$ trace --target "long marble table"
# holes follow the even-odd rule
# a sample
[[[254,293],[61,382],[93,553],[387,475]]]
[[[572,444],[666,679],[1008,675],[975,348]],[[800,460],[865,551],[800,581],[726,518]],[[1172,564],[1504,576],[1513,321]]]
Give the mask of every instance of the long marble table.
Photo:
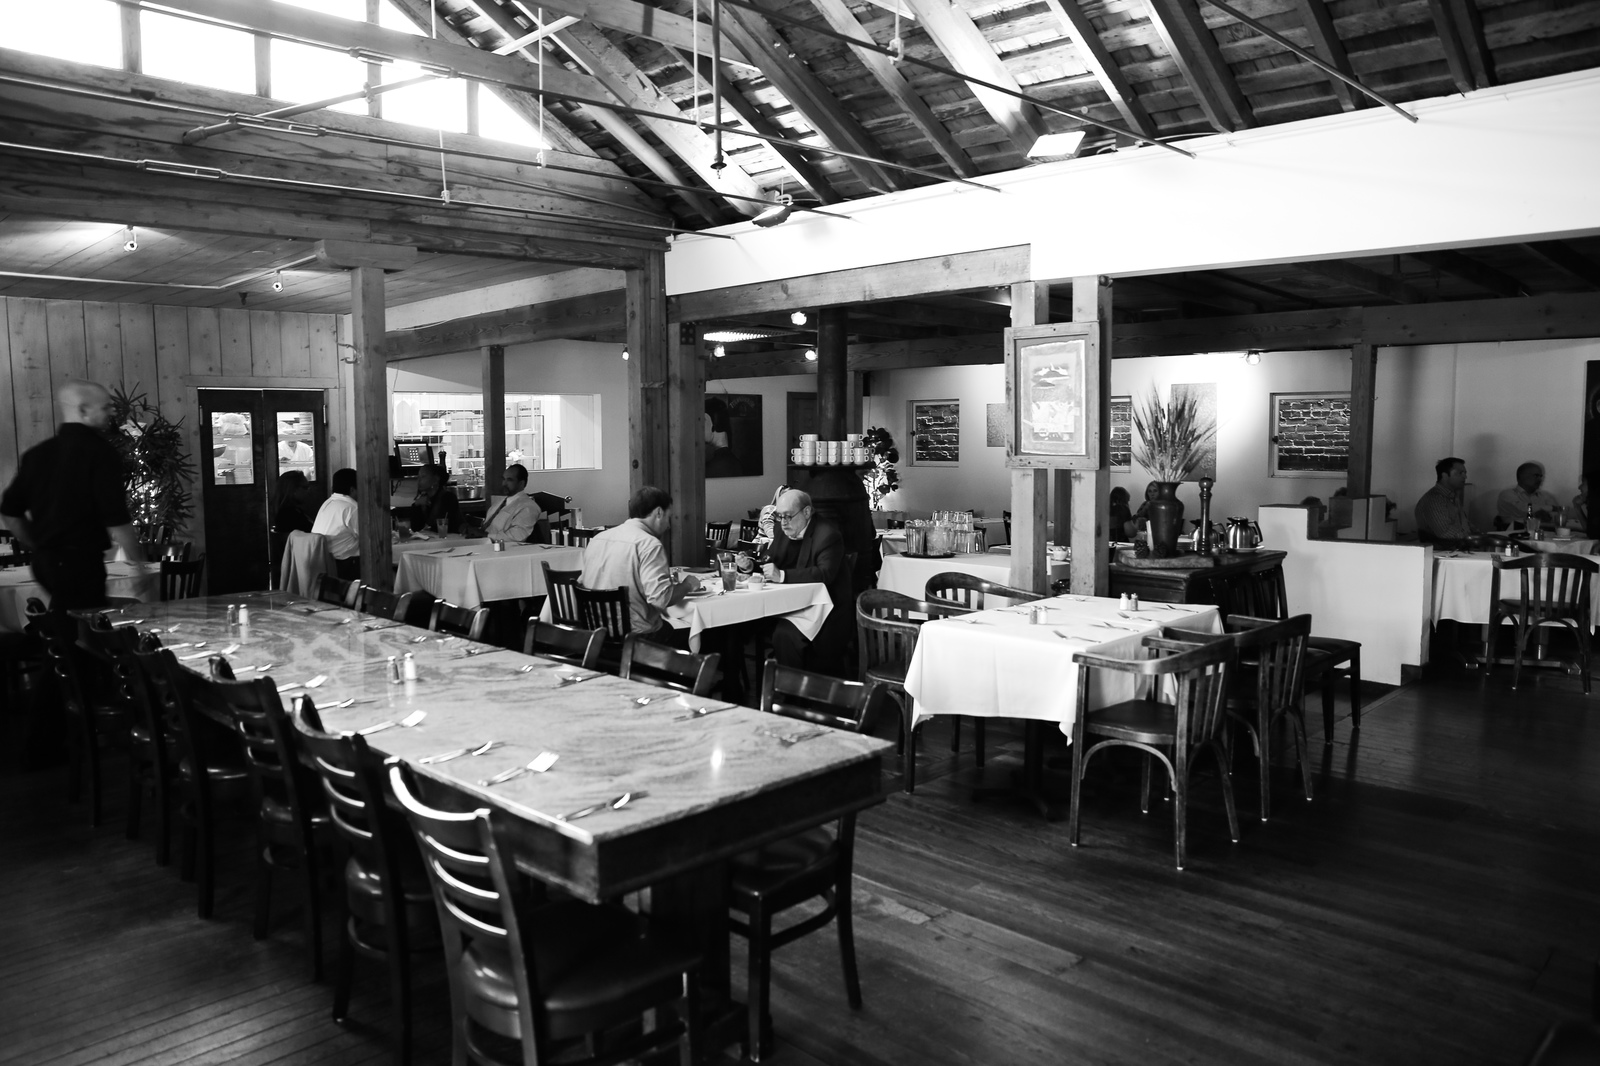
[[[457,787],[445,794],[464,811],[487,806],[507,813],[519,868],[594,903],[651,885],[654,913],[698,932],[705,956],[701,983],[712,1012],[729,1003],[725,860],[732,855],[882,802],[881,763],[888,742],[835,731],[789,746],[773,735],[792,723],[738,706],[679,722],[690,708],[724,705],[706,698],[669,696],[639,707],[639,696],[662,697],[661,689],[302,600],[279,591],[138,605],[113,614],[115,620],[156,631],[188,666],[204,669],[208,653],[224,653],[239,677],[253,677],[264,663],[288,700],[309,692],[331,731],[355,731],[425,712],[420,724],[371,732],[367,741],[378,753],[404,758],[422,775]],[[490,788],[478,783],[494,773],[527,762],[544,750],[560,756],[552,769]],[[628,791],[650,793],[626,807],[567,824],[557,816]],[[505,745],[482,757],[419,766],[418,758],[494,739]],[[420,677],[397,685],[387,681],[387,656],[413,653]],[[228,602],[248,604],[250,624],[230,627],[225,621]],[[300,686],[320,675],[327,679],[312,690]],[[720,1020],[736,1028],[731,1009]]]
[[[48,605],[50,597],[36,581],[29,566],[0,569],[0,632],[21,632],[27,622],[26,602],[29,597],[38,597]],[[158,563],[136,563],[119,560],[106,563],[108,596],[141,600],[158,599],[160,594],[160,573]]]

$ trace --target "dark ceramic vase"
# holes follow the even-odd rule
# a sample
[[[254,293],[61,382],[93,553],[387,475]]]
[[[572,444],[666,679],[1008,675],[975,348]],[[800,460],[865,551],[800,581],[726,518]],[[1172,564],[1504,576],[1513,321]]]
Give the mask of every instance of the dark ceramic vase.
[[[1150,552],[1153,557],[1165,558],[1177,555],[1177,543],[1183,527],[1184,505],[1176,496],[1178,482],[1157,482],[1158,491],[1156,497],[1146,502],[1149,521]]]

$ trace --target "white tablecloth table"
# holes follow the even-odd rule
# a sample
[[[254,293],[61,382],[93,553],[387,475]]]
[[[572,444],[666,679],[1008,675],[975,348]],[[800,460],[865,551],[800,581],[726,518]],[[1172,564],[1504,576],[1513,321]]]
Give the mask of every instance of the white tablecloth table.
[[[943,558],[927,558],[911,557],[901,554],[885,556],[878,578],[878,587],[900,593],[921,600],[924,596],[927,581],[938,574],[952,571],[965,573],[1000,584],[1010,584],[1010,560],[1008,556],[986,553],[982,554],[961,554]],[[1052,582],[1069,574],[1069,563],[1050,563],[1050,575]]]
[[[490,601],[530,597],[547,594],[540,562],[558,570],[582,569],[583,547],[508,544],[503,552],[495,552],[487,540],[467,541],[434,541],[432,548],[413,549],[400,556],[395,588],[400,594],[421,589],[458,606],[476,607]]]
[[[1068,596],[1038,601],[1047,608],[1048,624],[1034,625],[1029,622],[1028,605],[995,609],[923,624],[904,685],[914,701],[914,722],[944,714],[1037,719],[1055,722],[1070,737],[1076,713],[1080,668],[1071,661],[1072,652],[1085,650],[1120,658],[1143,658],[1142,639],[1170,625],[1206,632],[1221,632],[1218,609],[1203,604],[1147,605],[1138,612],[1121,611],[1117,599]],[[1134,696],[1134,677],[1102,672],[1094,675],[1090,706],[1103,706]]]
[[[1595,549],[1600,539],[1570,537],[1565,539],[1549,537],[1537,541],[1523,540],[1518,542],[1523,549],[1540,552],[1590,555],[1595,553]]]
[[[1461,623],[1484,625],[1489,623],[1494,552],[1436,552],[1434,559],[1432,619],[1435,624],[1443,620],[1454,620]],[[1513,572],[1502,577],[1502,598],[1520,597],[1521,584],[1519,576]],[[1591,607],[1591,624],[1600,625],[1600,613]],[[1591,599],[1599,591],[1591,583]]]
[[[807,640],[814,639],[833,607],[832,601],[825,584],[813,582],[790,584],[766,584],[756,587],[741,585],[737,591],[729,593],[710,591],[690,595],[666,612],[668,624],[690,630],[689,641],[691,650],[699,651],[701,634],[705,629],[778,616],[787,617]],[[720,587],[720,580],[702,576],[701,581]]]
[[[35,581],[30,567],[13,567],[0,570],[0,631],[19,632],[26,626],[26,600],[31,597],[38,597],[48,605],[51,596]],[[106,563],[108,596],[137,599],[146,603],[160,598],[159,565],[117,561]]]

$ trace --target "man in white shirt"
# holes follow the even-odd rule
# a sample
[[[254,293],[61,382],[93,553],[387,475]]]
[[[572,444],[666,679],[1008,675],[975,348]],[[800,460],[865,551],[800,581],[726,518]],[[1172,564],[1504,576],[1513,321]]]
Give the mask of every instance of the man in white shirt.
[[[505,469],[502,485],[504,498],[491,498],[488,518],[482,533],[491,540],[509,543],[523,543],[529,540],[537,523],[544,516],[538,505],[526,492],[528,477],[525,467],[520,464],[513,464]]]
[[[628,588],[632,631],[649,639],[687,649],[688,630],[674,628],[665,621],[664,611],[700,587],[698,579],[690,574],[677,583],[673,582],[662,540],[670,525],[668,514],[673,499],[665,490],[645,485],[629,500],[628,521],[597,534],[584,550],[581,584],[590,589]]]
[[[330,551],[336,563],[336,576],[343,580],[360,579],[360,556],[358,507],[353,495],[357,487],[357,472],[350,468],[343,468],[333,474],[331,486],[332,492],[318,511],[311,532],[327,537]]]

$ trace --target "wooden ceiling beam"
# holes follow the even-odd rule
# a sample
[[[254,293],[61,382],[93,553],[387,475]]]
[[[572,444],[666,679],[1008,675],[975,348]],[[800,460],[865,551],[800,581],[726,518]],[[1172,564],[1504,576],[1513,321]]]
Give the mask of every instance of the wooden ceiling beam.
[[[1254,293],[1264,294],[1284,302],[1296,305],[1301,309],[1311,310],[1323,306],[1320,301],[1280,288],[1222,271],[1194,271],[1191,276],[1203,278],[1223,288],[1244,289]]]
[[[854,306],[849,309],[849,317],[852,324],[863,318],[889,319],[921,326],[939,326],[970,330],[989,330],[1009,325],[1009,314],[1002,308],[980,311],[951,307],[941,302],[908,301],[888,301]]]
[[[1577,251],[1564,241],[1552,240],[1525,243],[1522,247],[1539,258],[1593,289],[1600,289],[1600,265]]]
[[[1351,286],[1399,304],[1418,304],[1427,302],[1426,296],[1417,289],[1401,280],[1383,275],[1343,260],[1331,260],[1300,264],[1301,269]]]
[[[1078,0],[1045,0],[1047,8],[1053,11],[1073,40],[1080,58],[1121,115],[1125,123],[1145,137],[1154,137],[1157,131],[1153,121],[1124,75],[1120,66],[1105,45],[1092,21],[1084,13]]]
[[[1444,250],[1440,251],[1407,253],[1413,258],[1451,276],[1504,298],[1532,295],[1521,281],[1499,270],[1473,259],[1458,251]]]
[[[1002,362],[1004,357],[1003,330],[999,329],[987,336],[950,338],[938,337],[848,345],[847,366],[853,372],[943,366],[993,364]],[[709,360],[707,377],[713,379],[808,374],[816,373],[816,363],[805,359],[803,347],[739,355],[730,353],[726,358]]]
[[[914,126],[953,170],[962,177],[975,177],[979,171],[948,130],[911,86],[890,58],[877,51],[851,45],[850,50],[910,118]],[[813,5],[834,30],[846,36],[862,40],[872,40],[870,34],[855,17],[844,0],[812,0]]]
[[[827,144],[845,151],[875,157],[883,154],[878,145],[810,70],[793,58],[790,48],[767,19],[751,11],[729,6],[723,12],[724,30],[757,62],[767,79],[786,99]],[[877,192],[896,191],[906,186],[899,174],[867,160],[841,157],[850,170],[867,186]]]
[[[1291,9],[1298,14],[1299,20],[1309,39],[1311,47],[1322,59],[1350,78],[1355,76],[1346,51],[1324,0],[1290,0]],[[1329,84],[1342,110],[1350,111],[1368,106],[1368,98],[1352,90],[1348,85],[1330,77]]]
[[[1221,132],[1231,132],[1256,125],[1252,110],[1222,55],[1215,37],[1206,25],[1196,5],[1199,0],[1146,0],[1151,22],[1212,126]]]
[[[1484,37],[1481,18],[1471,0],[1429,0],[1429,6],[1452,79],[1459,91],[1463,93],[1495,84],[1491,55]]]
[[[942,52],[952,67],[964,75],[982,79],[1018,92],[1023,91],[1012,74],[965,10],[950,0],[906,0],[918,16],[919,26]],[[978,84],[970,83],[966,86],[1022,154],[1027,154],[1037,139],[1050,131],[1037,108],[1027,102]]]
[[[1135,290],[1143,288],[1160,292],[1184,302],[1212,309],[1229,315],[1256,314],[1262,310],[1260,302],[1231,295],[1218,293],[1203,284],[1195,284],[1188,275],[1165,275],[1118,278],[1118,287],[1125,286]]]
[[[708,83],[715,80],[723,101],[754,131],[771,137],[788,138],[793,134],[766,117],[725,72],[716,68],[709,56],[695,57],[694,66]],[[807,188],[822,205],[842,202],[842,197],[836,192],[824,173],[807,158],[803,151],[791,145],[769,142],[769,146],[796,180]],[[668,52],[690,69],[691,53],[669,48]]]
[[[709,55],[712,45],[710,26],[703,21],[697,31],[692,19],[667,10],[629,0],[535,0],[523,7],[524,18],[532,10],[543,8],[547,16],[556,14],[576,17],[589,25],[648,39],[675,49],[691,51],[697,36],[701,53]],[[760,68],[728,33],[724,32],[721,47],[722,59],[755,70]],[[483,0],[475,5],[481,9],[497,0]]]
[[[388,333],[383,347],[384,357],[391,362],[477,350],[490,345],[512,345],[552,339],[582,339],[598,332],[623,328],[626,322],[625,290],[617,289],[577,297],[567,298],[458,319],[409,331]]]

